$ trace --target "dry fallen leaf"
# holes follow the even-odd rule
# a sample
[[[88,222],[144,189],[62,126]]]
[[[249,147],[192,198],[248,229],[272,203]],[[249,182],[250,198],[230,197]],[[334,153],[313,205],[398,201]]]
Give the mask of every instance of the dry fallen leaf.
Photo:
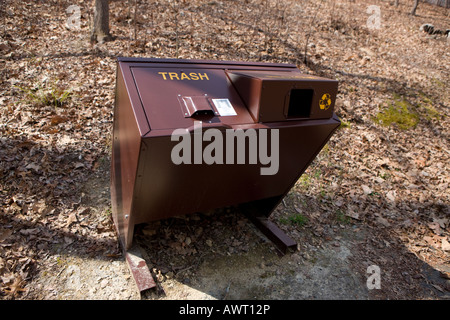
[[[389,201],[394,202],[395,202],[396,196],[395,197],[396,192],[391,190],[392,191],[389,191],[386,195],[386,197]]]
[[[7,239],[13,232],[13,230],[11,229],[0,229],[0,242],[1,242]]]
[[[386,227],[390,227],[391,225],[388,220],[382,217],[377,217],[376,221],[380,224],[381,224]]]
[[[441,228],[438,222],[430,222],[432,223],[428,223],[428,227],[437,235],[440,235],[442,231],[441,232]]]
[[[64,242],[69,245],[73,243],[74,241],[74,239],[72,237],[64,236]]]
[[[373,192],[371,188],[366,185],[362,185],[362,187],[364,194],[368,195],[372,193]]]
[[[75,212],[72,212],[69,216],[67,220],[67,224],[66,225],[67,227],[71,225],[73,222],[77,222],[78,220]]]
[[[80,162],[76,162],[78,163],[75,163],[74,168],[76,169],[83,168],[86,166],[82,163]]]
[[[359,213],[352,210],[348,210],[345,215],[351,218],[356,220],[360,220],[360,218]]]
[[[439,218],[441,219],[435,218],[433,218],[433,222],[434,222],[438,223],[441,228],[445,229],[449,222],[449,219],[445,218]]]
[[[51,125],[57,125],[61,123],[63,123],[69,120],[68,119],[68,118],[62,116],[56,115],[51,118]]]
[[[13,283],[4,289],[7,294],[12,296],[15,298],[19,296],[20,292],[23,292],[27,290],[25,289],[24,288],[24,287],[26,283],[25,282],[19,274],[15,279]]]
[[[28,229],[24,229],[20,230],[20,234],[25,235],[34,235],[38,233],[39,233],[40,230],[37,228],[32,228]]]
[[[41,167],[35,163],[31,163],[29,164],[24,168],[28,169],[32,169],[36,171],[39,171]]]
[[[441,244],[442,250],[446,251],[450,251],[450,243],[446,240],[448,239],[443,238]]]

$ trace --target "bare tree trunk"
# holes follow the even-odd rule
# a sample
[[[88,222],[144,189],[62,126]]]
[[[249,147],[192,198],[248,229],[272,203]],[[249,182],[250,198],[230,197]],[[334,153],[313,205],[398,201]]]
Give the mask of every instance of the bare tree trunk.
[[[413,7],[410,13],[412,15],[416,15],[416,10],[418,6],[419,2],[419,0],[415,0]]]
[[[109,0],[94,0],[94,14],[92,27],[91,32],[91,42],[97,42],[102,43],[106,41],[110,41],[114,39],[110,33],[109,26]]]

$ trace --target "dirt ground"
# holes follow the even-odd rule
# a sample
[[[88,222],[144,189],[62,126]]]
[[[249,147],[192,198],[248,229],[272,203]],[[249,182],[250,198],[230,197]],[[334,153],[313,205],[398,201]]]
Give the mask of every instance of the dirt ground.
[[[367,228],[364,224],[349,220],[318,226],[312,225],[298,229],[289,227],[283,229],[298,242],[298,248],[282,256],[276,248],[244,215],[232,207],[208,213],[187,215],[138,226],[135,238],[157,284],[156,288],[139,293],[125,261],[121,255],[107,257],[85,254],[82,249],[68,245],[57,250],[41,263],[43,267],[39,276],[33,281],[27,294],[28,299],[78,299],[184,300],[266,300],[317,299],[321,300],[414,299],[448,299],[447,287],[448,281],[441,272],[419,259],[405,248],[401,242],[389,235],[389,231]],[[109,187],[107,161],[87,185],[83,205],[99,207],[97,214],[109,208]],[[373,264],[380,265],[381,272],[381,289],[369,289],[367,283],[371,273],[366,269]],[[278,211],[286,209],[282,204]],[[439,267],[448,272],[444,265]]]
[[[388,1],[287,1],[112,1],[110,26],[115,41],[98,44],[89,43],[90,1],[6,1],[1,2],[0,55],[0,298],[6,300],[74,300],[269,299],[347,299],[364,300],[407,299],[444,300],[450,298],[450,197],[449,135],[450,67],[449,42],[443,35],[429,35],[420,30],[421,24],[430,23],[442,31],[449,28],[449,10],[421,3],[415,16],[408,15],[412,1],[402,1],[398,8]],[[116,64],[117,56],[229,60],[295,63],[302,72],[340,80],[336,111],[342,122],[341,127],[269,218],[298,243],[297,249],[280,257],[274,246],[235,208],[225,208],[207,213],[195,213],[136,227],[135,239],[158,286],[139,295],[121,252],[111,217],[109,175]],[[72,28],[66,23],[74,11],[67,11],[72,4],[80,9],[80,28]],[[367,8],[371,5],[379,6],[381,17]],[[382,20],[379,27],[371,27],[378,16]]]

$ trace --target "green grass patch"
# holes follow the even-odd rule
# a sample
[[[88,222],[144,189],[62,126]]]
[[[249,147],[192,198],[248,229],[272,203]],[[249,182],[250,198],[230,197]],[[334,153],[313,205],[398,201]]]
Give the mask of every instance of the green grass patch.
[[[443,88],[447,87],[446,86],[446,84],[442,81],[436,78],[434,78],[433,77],[432,82],[434,82],[436,86]]]
[[[383,172],[380,173],[379,176],[380,177],[385,180],[389,180],[391,178],[391,174],[383,171]]]
[[[441,120],[442,115],[439,111],[434,108],[434,103],[432,99],[424,93],[423,92],[419,92],[421,102],[418,105],[418,109],[423,110],[425,111],[425,115],[426,119],[431,120],[435,119],[437,120]]]
[[[325,156],[328,156],[330,151],[330,147],[329,146],[327,142],[319,153]]]
[[[347,121],[341,120],[341,125],[340,123],[339,129],[342,129],[351,128],[351,123]]]
[[[427,119],[431,120],[433,119],[440,120],[441,118],[441,114],[431,105],[427,106],[426,104],[425,106],[423,106],[427,114]]]
[[[338,210],[336,212],[336,220],[340,223],[345,224],[349,224],[351,222],[351,218],[344,214],[346,213],[342,212],[344,211]]]
[[[288,217],[280,218],[280,222],[283,224],[288,224],[297,226],[301,227],[307,224],[308,222],[308,218],[301,214],[297,213],[289,216]]]
[[[383,110],[376,115],[375,120],[378,123],[384,126],[389,126],[395,123],[400,129],[405,130],[416,127],[419,121],[419,116],[414,110],[413,106],[406,100],[402,97],[398,95],[394,95],[394,100]]]
[[[314,177],[316,178],[320,178],[320,177],[322,174],[322,170],[318,169],[314,172]]]
[[[56,81],[56,83],[47,87],[42,85],[43,84],[38,84],[32,87],[25,87],[15,86],[23,92],[25,102],[31,104],[36,107],[51,106],[56,107],[54,108],[62,107],[68,104],[72,97],[72,92],[60,85]]]
[[[298,182],[300,186],[306,189],[307,189],[311,186],[312,182],[312,180],[310,176],[306,173],[305,173],[299,178]]]

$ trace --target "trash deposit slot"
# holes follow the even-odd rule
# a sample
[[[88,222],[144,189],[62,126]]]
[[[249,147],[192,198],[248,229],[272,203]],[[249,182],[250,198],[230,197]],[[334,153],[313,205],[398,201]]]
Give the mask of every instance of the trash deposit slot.
[[[204,116],[211,116],[218,115],[217,111],[213,111],[212,107],[206,97],[207,96],[184,96],[178,95],[178,99],[182,107],[182,111],[185,117]]]

